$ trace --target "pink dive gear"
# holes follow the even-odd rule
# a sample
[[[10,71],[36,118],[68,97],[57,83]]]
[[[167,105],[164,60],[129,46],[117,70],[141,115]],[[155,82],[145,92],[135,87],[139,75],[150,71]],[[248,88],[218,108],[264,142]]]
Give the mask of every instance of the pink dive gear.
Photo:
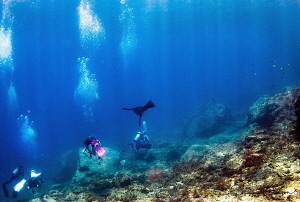
[[[105,153],[106,152],[105,149],[104,150],[101,146],[100,148],[100,141],[98,140],[94,140],[90,143],[94,146],[97,156],[100,157],[102,157]]]

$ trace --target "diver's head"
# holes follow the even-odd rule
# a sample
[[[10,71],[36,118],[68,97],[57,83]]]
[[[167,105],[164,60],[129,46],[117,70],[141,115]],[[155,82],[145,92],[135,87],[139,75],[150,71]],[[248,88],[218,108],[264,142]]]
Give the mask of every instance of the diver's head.
[[[18,169],[19,171],[23,172],[24,170],[23,166],[19,166]]]
[[[89,138],[91,141],[97,139],[93,136],[89,136]]]
[[[30,173],[30,177],[33,177],[35,174],[35,170],[31,170]]]
[[[35,170],[31,170],[30,173],[30,177],[33,178],[37,177],[41,175],[41,173],[36,173],[36,171]]]
[[[24,170],[23,166],[19,166],[19,170],[22,174],[24,171]]]

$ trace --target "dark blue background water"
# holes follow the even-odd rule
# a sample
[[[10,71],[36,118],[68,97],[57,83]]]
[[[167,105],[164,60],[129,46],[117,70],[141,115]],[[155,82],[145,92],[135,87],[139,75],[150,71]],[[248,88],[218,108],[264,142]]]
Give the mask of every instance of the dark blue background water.
[[[88,47],[83,47],[79,26],[79,9],[80,1],[25,1],[2,2],[2,27],[12,31],[11,41],[12,45],[13,70],[8,70],[6,62],[1,64],[0,109],[1,160],[0,177],[2,181],[9,177],[13,168],[21,164],[29,169],[33,168],[42,170],[51,178],[55,169],[53,163],[63,152],[79,148],[86,137],[92,134],[99,138],[104,146],[120,147],[131,140],[138,129],[138,117],[133,112],[123,111],[121,107],[132,107],[143,105],[150,99],[157,105],[142,116],[147,122],[149,130],[153,132],[179,127],[190,112],[200,104],[212,99],[229,107],[237,114],[245,112],[257,98],[268,93],[273,93],[288,85],[293,85],[299,83],[300,67],[300,2],[295,0],[287,1],[237,1],[209,0],[205,1],[187,0],[156,0],[128,1],[123,4],[117,1],[84,1],[91,4],[91,9],[105,30],[101,40],[94,44],[92,40],[86,42]],[[77,58],[86,57],[90,59],[87,66],[91,74],[95,74],[98,85],[99,99],[93,103],[93,121],[85,116],[82,107],[74,95],[80,79]],[[26,115],[35,123],[33,127],[36,131],[35,147],[21,140],[21,134],[16,120],[21,114]],[[134,27],[132,34],[135,45],[127,54],[120,47],[124,30]],[[8,103],[8,91],[11,81],[15,88],[19,107],[15,111]],[[4,9],[8,5],[10,17],[3,17]],[[125,20],[120,20],[121,13],[125,13]],[[158,138],[152,133],[152,138]]]

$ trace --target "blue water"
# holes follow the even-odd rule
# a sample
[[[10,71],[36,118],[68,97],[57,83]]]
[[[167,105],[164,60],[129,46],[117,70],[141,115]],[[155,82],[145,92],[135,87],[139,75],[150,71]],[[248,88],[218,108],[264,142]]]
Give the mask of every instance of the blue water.
[[[138,128],[138,116],[132,112],[122,111],[122,107],[133,107],[143,105],[150,99],[155,103],[156,107],[144,113],[143,120],[147,121],[149,132],[177,128],[196,107],[212,99],[231,108],[235,114],[245,113],[254,101],[264,94],[273,93],[288,85],[294,85],[299,82],[300,68],[300,0],[285,1],[281,0],[270,1],[266,0],[241,1],[235,0],[140,0],[102,1],[80,0],[70,1],[6,0],[1,2],[0,59],[0,117],[1,149],[0,158],[1,164],[0,181],[6,180],[14,168],[19,165],[44,171],[50,180],[55,170],[53,163],[64,152],[81,147],[85,138],[90,135],[94,135],[101,140],[104,146],[117,147],[132,140]],[[152,133],[152,138],[158,138]],[[23,120],[26,115],[28,120]]]

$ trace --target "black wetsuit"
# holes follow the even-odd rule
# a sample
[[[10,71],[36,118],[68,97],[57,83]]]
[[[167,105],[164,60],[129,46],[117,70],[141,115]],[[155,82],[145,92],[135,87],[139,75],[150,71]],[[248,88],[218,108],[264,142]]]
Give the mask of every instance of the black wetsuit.
[[[147,135],[147,134],[142,133],[142,135],[141,133],[137,140],[135,140],[135,150],[137,151],[141,148],[151,149],[152,146],[151,145],[149,141],[149,139]]]
[[[91,145],[91,142],[96,138],[92,137],[87,138],[84,142],[85,148],[86,151],[87,149],[90,155],[90,157],[91,157],[96,154],[95,153],[92,143]]]
[[[28,188],[31,188],[32,190],[33,195],[34,193],[34,189],[32,188],[36,188],[40,186],[43,181],[43,180],[40,176],[36,177],[33,177],[29,176],[28,183]]]
[[[16,185],[17,184],[24,178],[24,170],[22,166],[17,167],[15,170],[14,170],[10,179],[4,183],[2,184],[3,188],[4,194],[6,197],[10,197],[9,196],[8,189],[7,191],[6,185],[14,181],[16,181]],[[13,198],[16,198],[17,197],[17,193],[14,189],[13,194]]]

